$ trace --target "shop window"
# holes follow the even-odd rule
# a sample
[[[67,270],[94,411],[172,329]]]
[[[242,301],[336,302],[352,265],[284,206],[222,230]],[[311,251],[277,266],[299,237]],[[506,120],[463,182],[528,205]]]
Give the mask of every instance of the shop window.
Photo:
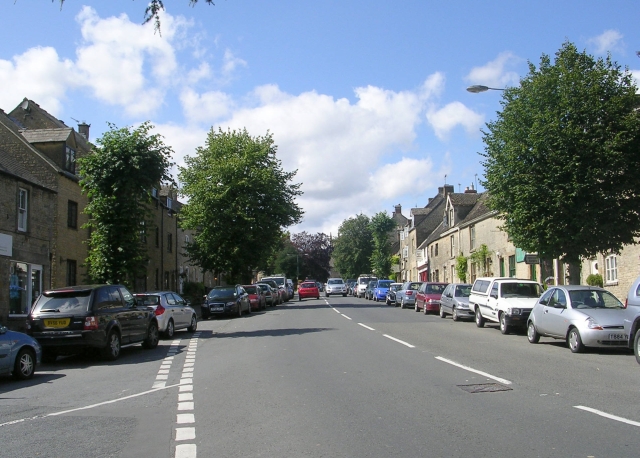
[[[23,315],[29,313],[33,301],[40,295],[42,283],[42,266],[20,262],[12,261],[10,265],[9,298],[9,313]]]

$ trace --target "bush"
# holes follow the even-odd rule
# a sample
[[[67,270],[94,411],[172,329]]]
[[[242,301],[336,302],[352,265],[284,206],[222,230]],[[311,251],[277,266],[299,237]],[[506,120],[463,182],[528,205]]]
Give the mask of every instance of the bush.
[[[592,286],[596,286],[603,287],[603,277],[599,274],[589,274],[591,275],[587,276],[586,281],[587,285]]]
[[[184,282],[183,285],[183,294],[184,298],[190,301],[192,305],[196,305],[200,304],[205,293],[205,287],[203,283],[195,282]]]

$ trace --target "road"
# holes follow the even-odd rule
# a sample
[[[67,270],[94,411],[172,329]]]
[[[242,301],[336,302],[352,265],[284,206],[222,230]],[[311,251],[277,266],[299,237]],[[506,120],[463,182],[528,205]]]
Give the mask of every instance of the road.
[[[139,345],[124,349],[121,358],[112,364],[87,356],[73,356],[43,367],[30,382],[0,379],[0,456],[13,457],[246,457],[634,457],[640,453],[640,410],[637,405],[640,371],[631,352],[619,351],[594,351],[573,355],[562,342],[542,338],[539,344],[531,345],[524,334],[502,335],[496,327],[477,328],[473,322],[456,322],[347,296],[295,301],[241,318],[200,321],[196,335],[181,331],[154,350],[142,350]]]

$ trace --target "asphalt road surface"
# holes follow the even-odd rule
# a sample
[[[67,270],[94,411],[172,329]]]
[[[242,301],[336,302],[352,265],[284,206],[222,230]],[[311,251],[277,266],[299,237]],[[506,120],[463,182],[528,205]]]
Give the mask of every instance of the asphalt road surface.
[[[54,364],[43,365],[31,381],[21,382],[0,378],[0,457],[330,457],[640,457],[640,368],[631,352],[616,350],[572,354],[563,342],[542,338],[539,344],[531,345],[523,333],[502,336],[496,325],[478,329],[473,322],[457,322],[434,315],[427,316],[362,299],[341,296],[292,302],[241,318],[219,319],[199,322],[197,333],[180,332],[151,351],[138,346],[126,348],[118,361],[109,363],[88,355],[61,358]]]

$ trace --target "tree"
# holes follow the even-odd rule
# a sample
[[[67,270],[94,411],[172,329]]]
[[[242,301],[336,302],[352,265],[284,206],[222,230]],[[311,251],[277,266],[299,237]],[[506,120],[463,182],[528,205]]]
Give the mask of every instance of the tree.
[[[88,275],[92,281],[103,283],[122,283],[131,285],[136,275],[140,272],[147,260],[145,246],[142,242],[140,234],[149,223],[150,190],[163,181],[168,182],[173,181],[168,174],[172,149],[164,144],[160,135],[151,135],[152,125],[147,122],[135,129],[127,127],[118,129],[110,123],[110,129],[96,142],[98,146],[88,155],[77,160],[81,178],[80,185],[89,198],[85,211],[90,221],[84,226],[90,229],[88,263]]]
[[[248,279],[252,268],[264,264],[282,238],[282,228],[299,222],[303,213],[294,199],[301,194],[300,185],[290,183],[297,172],[284,172],[276,154],[277,150],[270,133],[263,137],[251,137],[247,131],[215,131],[211,129],[207,136],[205,146],[196,148],[196,156],[186,156],[184,167],[179,167],[179,180],[182,184],[181,193],[189,202],[182,207],[180,223],[182,228],[195,230],[196,234],[186,248],[187,255],[193,263],[206,270],[226,273],[229,279]]]
[[[461,252],[456,258],[456,273],[458,278],[462,283],[466,282],[468,266],[468,258],[463,255]]]
[[[388,278],[391,273],[391,245],[389,237],[389,233],[395,226],[395,221],[384,212],[379,212],[371,218],[370,227],[374,245],[372,254],[370,259],[373,272],[380,278]]]
[[[312,278],[318,281],[325,282],[329,276],[331,268],[330,265],[331,256],[333,247],[330,237],[323,233],[310,234],[304,232],[292,235],[291,241],[298,254],[297,263],[298,261],[299,273],[301,278]]]
[[[363,273],[370,273],[371,269],[371,257],[374,247],[369,218],[366,215],[360,214],[354,218],[350,218],[344,221],[340,226],[338,232],[338,236],[334,243],[333,257],[335,266],[344,278],[355,278]]]
[[[155,30],[159,32],[160,30],[160,20],[159,15],[160,11],[164,11],[164,7],[163,0],[149,0],[146,8],[144,14],[143,24],[153,21],[155,26]],[[189,0],[189,6],[194,6],[199,0]],[[216,5],[212,0],[202,0],[206,3],[210,5]],[[60,4],[61,8],[65,0],[60,0]]]
[[[506,89],[501,103],[503,108],[496,120],[487,124],[488,131],[483,132],[485,179],[483,183],[489,194],[489,207],[500,212],[506,231],[516,246],[549,258],[562,258],[569,263],[577,264],[581,257],[590,257],[600,252],[617,252],[626,244],[631,244],[640,233],[638,210],[640,206],[640,119],[637,109],[636,87],[630,72],[622,69],[608,57],[596,59],[584,52],[578,52],[573,44],[566,41],[558,52],[554,64],[547,55],[542,55],[539,68],[529,62],[529,74],[520,81],[520,86]]]

